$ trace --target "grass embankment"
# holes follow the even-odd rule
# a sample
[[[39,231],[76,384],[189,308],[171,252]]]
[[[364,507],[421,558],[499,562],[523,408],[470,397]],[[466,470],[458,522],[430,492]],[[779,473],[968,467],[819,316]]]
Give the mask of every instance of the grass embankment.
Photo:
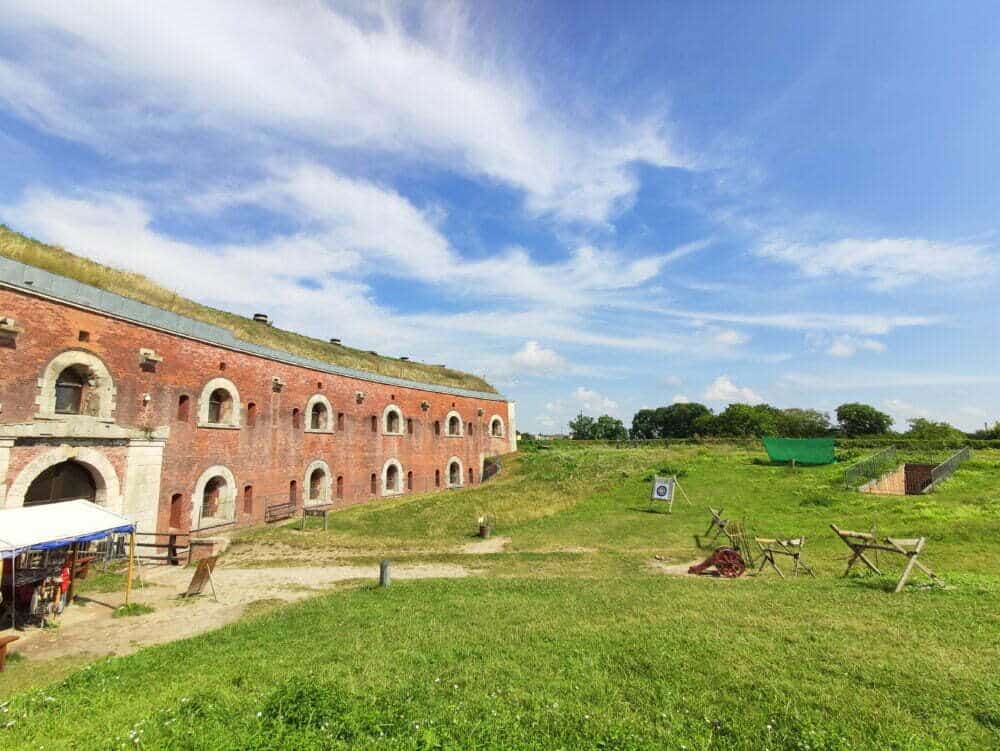
[[[459,492],[378,503],[336,514],[329,531],[282,528],[247,535],[258,547],[275,542],[309,554],[333,547],[361,553],[373,544],[446,557],[469,538],[477,515],[495,514],[499,533],[511,536],[513,552],[465,560],[488,571],[484,578],[397,583],[385,591],[367,587],[343,591],[263,614],[213,633],[94,665],[43,691],[16,695],[0,718],[0,746],[36,747],[481,749],[977,749],[1000,745],[1000,558],[993,547],[1000,536],[1000,454],[983,451],[931,496],[899,498],[865,496],[840,487],[841,467],[789,469],[761,464],[756,452],[688,447],[677,450],[558,449],[520,456],[494,484]],[[760,533],[805,534],[818,578],[781,581],[773,575],[729,582],[664,576],[649,566],[654,553],[682,561],[702,555],[692,540],[707,525],[706,505],[721,506]],[[892,578],[840,577],[847,551],[828,529],[829,521],[901,535],[928,535],[927,562],[947,579],[947,589],[914,585],[898,596],[885,591]],[[672,516],[649,512],[647,477],[656,472],[678,473],[693,503],[676,502]]]
[[[0,224],[0,255],[19,261],[68,278],[184,316],[230,330],[237,338],[301,356],[341,366],[419,382],[492,393],[496,390],[482,378],[449,368],[374,354],[370,352],[332,344],[278,328],[257,323],[247,317],[205,306],[184,298],[141,275],[112,268],[54,246],[38,242]]]

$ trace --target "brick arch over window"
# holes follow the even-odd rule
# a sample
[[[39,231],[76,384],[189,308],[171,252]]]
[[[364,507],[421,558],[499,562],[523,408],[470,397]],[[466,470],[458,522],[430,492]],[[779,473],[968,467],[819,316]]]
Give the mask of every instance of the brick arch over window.
[[[490,420],[489,426],[490,436],[497,438],[503,438],[505,434],[505,428],[503,420],[499,415],[493,415]]]
[[[237,484],[234,475],[226,466],[216,465],[205,470],[201,475],[196,483],[192,496],[191,511],[191,530],[231,522],[235,519],[236,493]],[[207,518],[202,514],[206,495],[206,489],[217,492],[218,496],[214,509],[208,509],[211,513]]]
[[[50,450],[35,459],[22,469],[7,491],[2,508],[13,508],[23,506],[25,494],[33,481],[43,472],[56,465],[68,461],[72,461],[82,465],[89,471],[95,484],[95,502],[111,511],[118,513],[123,513],[123,500],[116,470],[106,456],[96,449],[64,446]]]
[[[384,434],[389,435],[402,435],[404,431],[404,419],[402,411],[396,404],[390,404],[385,407],[382,416],[382,429]]]
[[[446,485],[449,487],[461,487],[463,484],[463,468],[461,460],[457,456],[453,456],[446,463],[445,471]]]
[[[55,417],[64,418],[75,414],[108,421],[112,421],[115,408],[116,390],[108,368],[100,358],[89,352],[82,350],[68,350],[57,355],[46,365],[38,380],[38,393],[36,397],[38,416],[51,418]],[[68,414],[57,412],[56,399],[57,384],[64,372],[73,376],[72,380],[79,380],[81,384],[81,401],[79,408]]]
[[[318,459],[309,464],[305,472],[302,486],[304,490],[304,505],[319,505],[331,503],[332,474],[327,462]],[[316,477],[316,473],[321,473],[321,477]]]
[[[464,422],[459,412],[453,410],[448,413],[445,420],[445,436],[460,436],[464,435]]]
[[[239,427],[242,408],[239,393],[234,383],[228,379],[221,377],[217,377],[210,380],[204,385],[199,400],[198,426],[216,426]],[[213,396],[217,392],[224,392],[229,400],[228,406],[224,406],[224,414],[220,415],[221,420],[214,422],[210,419],[210,409],[212,408]]]
[[[382,496],[388,496],[397,495],[403,493],[403,468],[399,461],[395,459],[390,459],[385,462],[381,473],[382,485]]]
[[[321,394],[315,394],[306,402],[305,415],[305,432],[333,433],[334,428],[335,415],[332,405],[327,397]],[[320,418],[318,424],[316,417]],[[320,427],[314,427],[317,423]]]

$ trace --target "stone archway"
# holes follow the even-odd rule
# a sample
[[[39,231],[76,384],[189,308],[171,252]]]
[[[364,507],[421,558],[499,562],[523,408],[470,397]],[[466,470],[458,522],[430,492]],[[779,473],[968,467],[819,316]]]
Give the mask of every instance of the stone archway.
[[[25,499],[32,484],[52,468],[69,462],[81,466],[89,472],[94,484],[93,501],[117,513],[123,513],[122,496],[117,472],[105,455],[94,449],[63,446],[37,457],[22,470],[11,485],[6,497],[5,508],[15,508],[25,505]]]
[[[84,465],[72,460],[68,460],[47,468],[33,480],[26,491],[23,502],[24,506],[42,505],[80,499],[94,502],[96,498],[96,483],[90,470]]]

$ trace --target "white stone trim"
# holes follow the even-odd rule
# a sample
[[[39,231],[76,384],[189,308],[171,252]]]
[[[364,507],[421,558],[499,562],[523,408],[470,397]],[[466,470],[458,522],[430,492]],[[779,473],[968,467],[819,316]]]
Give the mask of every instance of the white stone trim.
[[[75,349],[65,351],[55,356],[46,366],[37,381],[38,391],[36,398],[38,409],[36,417],[44,419],[75,420],[97,420],[112,421],[115,408],[116,389],[107,366],[100,358],[88,351]],[[67,368],[73,366],[82,366],[89,371],[95,382],[93,389],[98,398],[97,415],[68,415],[55,412],[55,387],[58,376]]]
[[[332,474],[329,465],[324,460],[318,459],[310,463],[305,472],[303,482],[303,506],[319,505],[323,505],[331,503],[333,482]],[[311,476],[316,469],[321,469],[324,473],[324,479],[320,491],[320,497],[315,499],[309,497],[311,485]]]
[[[452,456],[447,461],[445,465],[445,487],[454,488],[463,487],[465,480],[464,467],[460,458],[456,456]],[[450,468],[453,463],[457,463],[459,468],[459,482],[456,484],[452,483]]]
[[[402,410],[398,405],[391,403],[385,407],[382,414],[381,431],[383,435],[401,436],[405,434],[406,428],[404,415]],[[390,432],[387,427],[388,416],[393,411],[397,412],[399,419],[399,431]]]
[[[205,470],[198,479],[191,497],[191,531],[203,528],[233,522],[235,518],[237,484],[233,473],[226,467],[222,465],[214,465]],[[222,477],[226,482],[226,498],[220,497],[220,507],[227,503],[232,512],[232,517],[211,517],[199,520],[205,487],[210,480],[217,476]],[[205,524],[210,519],[211,523]]]
[[[461,437],[465,435],[465,423],[460,413],[456,410],[452,410],[447,413],[444,422],[444,435],[450,437]],[[458,418],[459,428],[459,433],[452,433],[450,430],[450,422],[453,417]]]
[[[505,426],[503,418],[497,414],[491,415],[488,425],[489,437],[501,439],[505,437]],[[500,434],[494,434],[492,428],[494,421],[499,421],[500,425]]]
[[[405,489],[405,484],[403,468],[400,462],[395,459],[388,459],[383,466],[381,474],[381,482],[382,496],[392,496],[401,495]],[[388,471],[390,466],[395,466],[397,470],[398,488],[390,489],[387,484]]]
[[[333,433],[335,429],[337,414],[328,398],[321,394],[313,394],[306,403],[304,420],[305,424],[304,432],[315,433]],[[312,421],[312,410],[317,403],[323,404],[327,411],[327,427],[322,429],[314,429],[311,427]]]
[[[198,427],[221,427],[240,428],[242,415],[242,404],[238,390],[232,381],[223,377],[215,377],[207,382],[203,387],[198,401]],[[219,388],[228,391],[233,402],[230,421],[222,423],[213,423],[208,420],[209,406],[209,400],[212,393]]]
[[[116,471],[107,457],[97,449],[62,445],[36,458],[22,469],[6,494],[5,508],[15,508],[23,506],[25,495],[31,483],[44,471],[51,467],[66,461],[74,461],[83,465],[90,471],[95,483],[96,489],[95,502],[109,510],[120,514],[124,512],[123,503],[119,480]]]

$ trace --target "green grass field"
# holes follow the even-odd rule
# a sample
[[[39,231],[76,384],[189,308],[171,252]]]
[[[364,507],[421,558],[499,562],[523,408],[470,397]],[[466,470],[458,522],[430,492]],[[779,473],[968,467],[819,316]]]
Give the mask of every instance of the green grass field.
[[[791,470],[767,465],[758,451],[689,446],[675,449],[556,448],[508,459],[501,477],[480,488],[371,504],[336,514],[329,531],[292,525],[248,532],[231,551],[245,559],[272,546],[294,562],[308,563],[311,552],[462,562],[482,575],[458,580],[398,582],[385,591],[369,585],[350,587],[291,606],[268,610],[219,631],[85,667],[62,682],[15,694],[0,713],[0,748],[304,749],[983,749],[1000,747],[1000,486],[1000,452],[981,451],[933,495],[902,498],[865,496],[840,487],[841,466]],[[681,563],[702,556],[693,538],[706,530],[708,505],[719,506],[759,534],[804,534],[817,577],[782,581],[773,574],[734,581],[667,576],[653,568],[654,556]],[[841,578],[847,550],[828,530],[829,522],[888,534],[929,537],[925,560],[946,580],[946,588],[931,587],[920,577],[900,596],[889,593],[899,566],[885,558],[887,576]],[[650,512],[648,477],[659,472],[677,473],[693,504],[677,501],[672,515]],[[495,517],[496,533],[512,538],[506,552],[474,557],[457,553],[484,512]]]

